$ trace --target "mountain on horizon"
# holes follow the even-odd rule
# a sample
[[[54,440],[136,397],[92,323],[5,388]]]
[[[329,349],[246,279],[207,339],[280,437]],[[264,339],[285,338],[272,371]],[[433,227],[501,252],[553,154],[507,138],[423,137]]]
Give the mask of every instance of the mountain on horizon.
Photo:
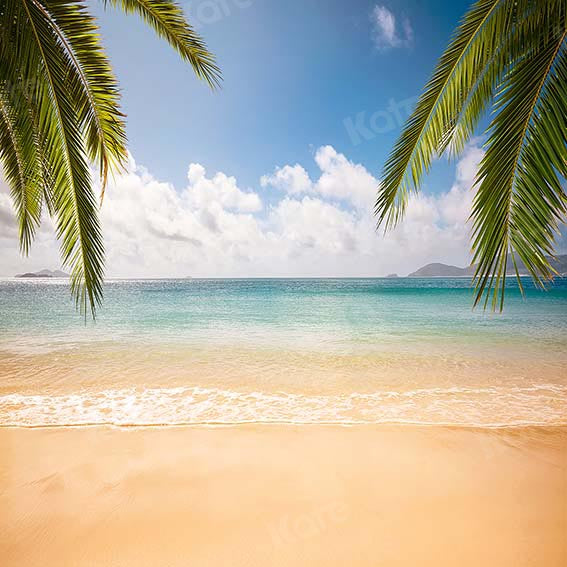
[[[60,270],[54,270],[52,271],[47,269],[43,269],[37,272],[27,272],[22,274],[18,274],[14,277],[21,278],[70,278],[69,274],[66,273]]]
[[[408,277],[424,278],[435,277],[473,277],[476,266],[472,265],[465,268],[461,268],[456,266],[439,263],[430,263],[409,274]],[[562,276],[567,276],[567,254],[559,255],[554,258],[547,257],[553,268]],[[518,273],[523,276],[530,275],[523,262],[517,260]],[[506,275],[515,275],[516,273],[512,260],[508,259]]]

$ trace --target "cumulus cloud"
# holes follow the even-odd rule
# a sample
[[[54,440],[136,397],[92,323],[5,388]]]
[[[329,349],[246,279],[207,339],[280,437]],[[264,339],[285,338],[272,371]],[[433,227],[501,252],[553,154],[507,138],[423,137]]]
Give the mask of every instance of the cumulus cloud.
[[[319,147],[315,154],[315,161],[321,171],[321,175],[316,181],[312,181],[304,168],[298,164],[291,166],[287,165],[280,168],[276,168],[273,174],[261,177],[261,185],[265,187],[269,185],[293,195],[304,193],[317,194],[324,197],[337,200],[348,201],[357,208],[368,209],[375,198],[378,182],[362,165],[351,162],[344,155],[339,153],[330,145]]]
[[[280,168],[276,168],[273,174],[262,176],[260,181],[262,187],[272,186],[276,188],[292,194],[306,193],[312,191],[312,183],[306,170],[298,163],[293,166],[287,165]]]
[[[469,262],[469,227],[467,223],[472,195],[471,189],[482,150],[470,145],[457,165],[455,181],[449,191],[433,195],[411,196],[405,220],[390,234],[376,233],[372,207],[379,181],[364,166],[353,162],[330,146],[322,146],[313,155],[320,172],[311,179],[302,165],[285,165],[262,177],[259,185],[276,187],[282,191],[280,199],[266,208],[257,192],[240,188],[236,179],[224,173],[209,174],[199,163],[189,165],[186,185],[182,189],[158,179],[132,159],[127,171],[111,182],[107,188],[101,216],[107,254],[107,274],[112,277],[173,277],[189,275],[207,277],[380,276],[390,272],[407,273],[432,260],[465,265]],[[30,258],[22,259],[18,251],[17,230],[6,186],[0,182],[0,276],[28,270],[59,267],[58,248],[51,222],[45,222],[37,236]]]
[[[205,208],[214,203],[218,203],[221,207],[235,210],[241,212],[256,212],[262,209],[262,204],[258,194],[251,192],[244,192],[238,188],[234,177],[230,177],[220,172],[216,174],[209,180],[206,176],[206,172],[203,166],[199,164],[192,163],[189,167],[187,176],[189,184],[187,195],[194,207],[199,209]]]
[[[314,250],[316,254],[334,256],[355,251],[356,247],[356,230],[357,220],[354,214],[337,207],[320,199],[306,196],[299,200],[287,198],[283,200],[270,212],[270,223],[276,231],[279,240],[285,244],[289,254],[297,257],[305,252],[309,257]]]
[[[344,155],[339,153],[331,146],[323,146],[316,152],[315,160],[322,173],[316,184],[316,192],[327,197],[349,200],[360,209],[370,209],[375,198],[378,185],[378,180],[371,175],[362,165],[351,162]]]
[[[413,41],[413,30],[410,22],[408,18],[403,16],[398,20],[392,11],[382,5],[375,5],[372,11],[371,15],[372,33],[374,42],[377,48],[381,50],[392,48],[398,48],[409,47]]]

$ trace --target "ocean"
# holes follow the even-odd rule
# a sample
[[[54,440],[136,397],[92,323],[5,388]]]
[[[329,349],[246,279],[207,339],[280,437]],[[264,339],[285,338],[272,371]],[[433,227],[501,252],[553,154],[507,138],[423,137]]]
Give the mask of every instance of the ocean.
[[[73,426],[102,424],[122,426],[209,425],[249,423],[440,424],[480,427],[567,424],[567,280],[559,279],[544,293],[525,280],[526,294],[523,298],[515,282],[509,282],[504,313],[472,309],[473,294],[468,279],[255,279],[111,280],[106,283],[104,303],[95,321],[85,320],[75,311],[66,280],[0,279],[0,426]]]

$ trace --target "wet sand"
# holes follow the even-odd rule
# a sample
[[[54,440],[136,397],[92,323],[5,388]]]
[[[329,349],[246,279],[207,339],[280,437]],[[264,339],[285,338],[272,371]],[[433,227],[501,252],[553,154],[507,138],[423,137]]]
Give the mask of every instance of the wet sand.
[[[4,566],[184,566],[427,566],[562,567],[567,564],[567,428],[472,429],[400,426],[304,426],[254,425],[212,428],[0,428],[0,563]]]

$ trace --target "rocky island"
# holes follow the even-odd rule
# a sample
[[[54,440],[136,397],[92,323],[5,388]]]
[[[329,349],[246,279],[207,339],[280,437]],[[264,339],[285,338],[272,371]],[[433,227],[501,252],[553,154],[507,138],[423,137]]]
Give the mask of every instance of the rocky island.
[[[70,278],[69,274],[66,273],[60,270],[52,270],[44,269],[37,272],[28,272],[16,275],[15,278]]]
[[[422,278],[439,277],[473,277],[477,266],[473,265],[464,268],[440,263],[430,263],[409,274],[408,277]],[[559,255],[554,258],[548,257],[552,267],[557,272],[559,276],[564,277],[567,275],[567,254]],[[530,276],[529,271],[521,260],[517,259],[517,266],[519,275],[524,276]],[[512,259],[509,258],[506,271],[507,275],[515,275],[516,271]]]

